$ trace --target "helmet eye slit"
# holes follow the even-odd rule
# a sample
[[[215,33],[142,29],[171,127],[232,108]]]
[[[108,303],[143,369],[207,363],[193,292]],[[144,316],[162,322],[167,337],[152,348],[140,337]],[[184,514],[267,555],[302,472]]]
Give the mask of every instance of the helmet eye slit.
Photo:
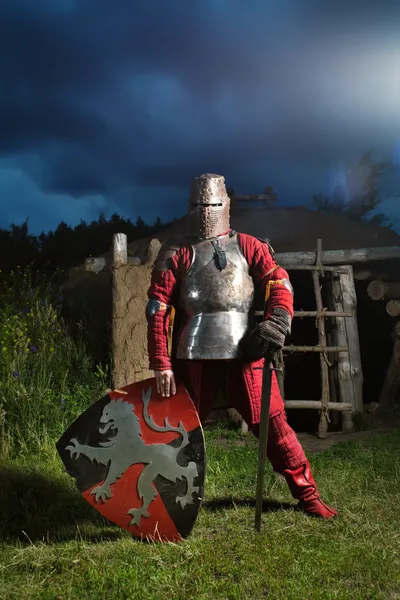
[[[224,205],[221,203],[212,203],[214,204],[206,203],[192,203],[192,206],[195,207],[221,207]]]

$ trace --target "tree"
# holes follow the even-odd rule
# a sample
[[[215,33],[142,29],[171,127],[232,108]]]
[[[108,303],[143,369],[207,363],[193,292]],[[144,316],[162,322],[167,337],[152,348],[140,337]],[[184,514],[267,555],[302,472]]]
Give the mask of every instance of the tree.
[[[70,268],[82,264],[87,257],[100,255],[106,253],[111,247],[113,234],[121,232],[126,234],[129,242],[151,235],[167,227],[170,223],[164,223],[158,216],[153,225],[146,224],[140,216],[134,225],[129,219],[125,219],[114,213],[108,220],[104,214],[100,214],[98,219],[88,223],[82,220],[77,226],[72,227],[64,222],[60,223],[54,231],[43,232],[38,236],[29,235],[28,219],[21,225],[11,225],[9,229],[0,229],[0,268],[6,274],[20,266],[30,268],[32,275],[39,272],[44,275],[53,275],[55,271],[60,270],[67,273]]]
[[[383,177],[389,172],[391,165],[389,161],[378,162],[373,159],[372,151],[368,151],[362,156],[358,162],[352,165],[347,165],[345,173],[345,181],[342,183],[338,182],[330,196],[319,193],[314,194],[312,198],[314,206],[319,210],[331,214],[345,214],[352,218],[357,220],[364,219],[373,220],[373,223],[383,225],[388,219],[382,214],[375,214],[372,219],[368,219],[370,213],[378,207],[382,200],[379,189]]]

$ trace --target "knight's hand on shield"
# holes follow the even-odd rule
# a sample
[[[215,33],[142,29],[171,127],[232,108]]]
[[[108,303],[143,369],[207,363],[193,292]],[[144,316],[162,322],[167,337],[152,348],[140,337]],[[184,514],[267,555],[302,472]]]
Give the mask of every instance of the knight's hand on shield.
[[[279,308],[274,310],[270,317],[255,327],[243,340],[241,345],[244,358],[250,361],[256,361],[267,356],[271,356],[284,347],[285,337],[290,333],[291,327],[291,316],[284,310]]]
[[[154,371],[155,376],[156,380],[157,390],[158,394],[164,397],[169,397],[176,394],[176,385],[175,378],[174,374],[172,370],[163,370],[161,371]]]

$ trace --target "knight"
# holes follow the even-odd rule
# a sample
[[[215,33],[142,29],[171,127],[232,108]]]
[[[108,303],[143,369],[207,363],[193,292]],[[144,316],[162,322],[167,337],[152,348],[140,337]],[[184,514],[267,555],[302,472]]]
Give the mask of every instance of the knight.
[[[176,377],[184,384],[197,408],[201,421],[205,420],[221,387],[231,406],[237,409],[255,436],[259,435],[263,364],[265,359],[281,349],[290,330],[293,316],[293,291],[288,274],[276,261],[271,247],[268,243],[253,236],[233,231],[230,227],[230,203],[223,176],[206,173],[193,180],[189,201],[189,232],[185,237],[167,241],[161,248],[153,268],[146,312],[148,327],[149,368],[155,372],[158,393],[164,398],[176,394]],[[267,455],[274,471],[284,477],[294,498],[298,500],[298,507],[310,515],[325,519],[333,518],[338,513],[322,501],[307,458],[295,433],[288,423],[276,376],[273,372]],[[255,319],[255,307],[261,297],[265,316],[259,324]]]

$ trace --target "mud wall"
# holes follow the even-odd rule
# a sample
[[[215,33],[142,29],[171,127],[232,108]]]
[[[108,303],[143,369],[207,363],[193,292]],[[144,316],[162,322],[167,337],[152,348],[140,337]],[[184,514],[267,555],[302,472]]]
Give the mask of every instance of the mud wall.
[[[154,373],[148,369],[147,334],[147,324],[145,316],[145,312],[147,301],[147,293],[150,283],[151,273],[155,258],[161,245],[156,239],[151,242],[151,251],[148,262],[140,266],[126,265],[113,268],[113,317],[112,336],[113,358],[113,384],[115,388],[152,377]]]

